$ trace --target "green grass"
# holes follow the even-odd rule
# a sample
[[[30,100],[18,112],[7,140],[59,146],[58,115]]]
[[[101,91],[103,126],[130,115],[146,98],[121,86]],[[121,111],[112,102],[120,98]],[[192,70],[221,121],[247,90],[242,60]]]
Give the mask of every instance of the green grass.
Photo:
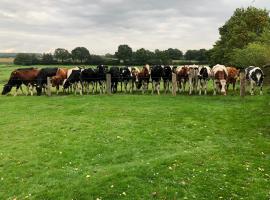
[[[243,99],[232,94],[225,97],[221,96],[188,96],[179,95],[175,97],[168,95],[155,96],[147,95],[126,95],[119,94],[111,96],[103,95],[76,96],[72,95],[47,97],[0,96],[0,199],[133,199],[266,199],[270,199],[270,102],[269,93],[262,96],[248,96]],[[4,80],[9,76],[3,75]],[[3,70],[4,74],[9,74]]]

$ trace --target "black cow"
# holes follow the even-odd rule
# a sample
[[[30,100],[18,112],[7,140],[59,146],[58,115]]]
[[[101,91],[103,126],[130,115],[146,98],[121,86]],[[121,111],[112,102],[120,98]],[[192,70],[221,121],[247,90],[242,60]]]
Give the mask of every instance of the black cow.
[[[128,87],[128,84],[131,80],[131,72],[129,68],[127,67],[124,67],[120,68],[120,73],[121,89],[121,93],[122,91],[122,83],[124,83],[125,92],[129,91],[128,90],[127,85]]]
[[[90,88],[89,89],[90,85],[89,84],[93,85],[92,86],[92,92],[94,95],[94,91],[95,85],[96,84],[98,80],[97,78],[98,76],[97,71],[96,69],[88,68],[89,69],[85,69],[81,71],[80,76],[80,80],[83,85],[83,87],[86,91],[88,95],[89,94]]]
[[[118,81],[119,83],[120,77],[120,71],[118,67],[111,67],[109,70],[109,74],[111,74],[111,89],[113,93],[116,93],[117,91]]]
[[[155,65],[157,66],[153,66],[151,69],[151,73],[152,87],[152,94],[154,94],[154,91],[157,91],[158,95],[160,94],[160,83],[163,73],[163,69],[161,65]]]
[[[166,94],[167,92],[170,88],[170,84],[172,81],[172,68],[169,66],[164,66],[163,71],[162,77],[164,84],[164,88]]]
[[[102,65],[98,65],[97,68],[97,80],[99,84],[100,88],[100,93],[102,93],[100,94],[105,93],[106,89],[106,74],[108,70],[108,66]]]
[[[84,69],[80,69],[78,70],[72,70],[71,74],[69,76],[65,82],[63,86],[64,89],[68,89],[71,85],[72,86],[74,87],[74,91],[75,95],[77,94],[77,90],[79,89],[81,96],[82,94],[82,88],[81,77],[81,73],[83,70]]]
[[[245,73],[246,71],[246,78],[249,82],[250,80],[250,91],[251,95],[254,95],[254,84],[256,84],[259,88],[260,86],[260,92],[261,96],[263,94],[262,89],[264,77],[265,76],[262,70],[258,67],[251,66],[247,68],[246,67]]]
[[[36,85],[37,95],[39,95],[40,96],[42,92],[42,88],[46,89],[47,83],[47,79],[48,77],[52,77],[55,76],[58,70],[58,68],[44,68],[40,70],[38,75],[37,78],[37,87]]]

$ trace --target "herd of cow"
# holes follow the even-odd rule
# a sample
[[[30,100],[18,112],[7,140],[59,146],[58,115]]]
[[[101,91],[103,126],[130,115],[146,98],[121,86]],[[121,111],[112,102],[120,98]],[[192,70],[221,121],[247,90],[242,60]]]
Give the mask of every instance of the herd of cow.
[[[57,95],[61,86],[63,88],[63,92],[68,93],[72,92],[81,94],[90,93],[90,89],[92,89],[92,93],[98,92],[98,87],[100,93],[105,93],[106,89],[106,74],[111,74],[111,92],[116,93],[118,88],[118,84],[121,83],[121,91],[123,90],[131,93],[136,90],[141,90],[144,94],[148,89],[150,83],[152,83],[152,94],[155,92],[160,95],[160,88],[161,80],[163,80],[165,94],[172,89],[172,73],[176,74],[177,89],[179,93],[184,92],[188,83],[189,88],[189,94],[196,93],[198,92],[201,96],[202,91],[207,94],[208,81],[212,79],[213,83],[214,95],[218,92],[225,95],[231,83],[233,86],[233,90],[235,90],[235,85],[239,76],[239,70],[233,67],[227,67],[218,64],[212,68],[205,66],[192,65],[175,67],[158,65],[152,66],[146,65],[141,68],[133,67],[109,67],[102,65],[100,65],[95,68],[84,68],[76,67],[71,69],[63,68],[44,68],[40,69],[36,68],[22,68],[14,70],[11,74],[8,83],[4,85],[2,95],[6,95],[11,91],[12,87],[16,88],[15,96],[17,95],[18,89],[22,89],[22,84],[27,86],[27,96],[30,90],[32,96],[35,88],[36,88],[37,95],[41,95],[42,91],[46,92],[47,84],[47,78],[51,76],[52,87],[56,87]],[[254,93],[254,86],[257,85],[260,89],[260,94],[262,94],[262,89],[264,74],[260,68],[251,66],[245,69],[246,78],[250,83],[250,92],[252,96]]]

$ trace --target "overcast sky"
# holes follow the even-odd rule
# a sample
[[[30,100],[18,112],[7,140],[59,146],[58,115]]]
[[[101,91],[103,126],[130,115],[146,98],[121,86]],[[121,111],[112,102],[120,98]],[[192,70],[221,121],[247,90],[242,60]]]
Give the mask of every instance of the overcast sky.
[[[212,0],[44,0],[40,1],[34,0],[0,0],[0,52],[49,52],[58,47],[66,48],[71,51],[74,47],[81,46],[85,46],[94,54],[114,53],[119,44],[128,44],[135,50],[143,47],[152,50],[157,49],[177,48],[184,51],[190,49],[211,48],[214,43],[218,38],[218,27],[223,25],[237,7],[246,7],[250,5],[270,10],[270,0]]]

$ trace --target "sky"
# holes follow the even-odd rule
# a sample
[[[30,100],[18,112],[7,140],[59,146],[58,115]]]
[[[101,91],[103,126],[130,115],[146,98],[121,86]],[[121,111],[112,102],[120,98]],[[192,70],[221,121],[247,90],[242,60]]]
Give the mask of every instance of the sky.
[[[177,48],[183,51],[190,49],[210,48],[219,39],[218,28],[221,26],[230,18],[236,8],[241,7],[253,6],[270,10],[270,4],[269,0],[159,0],[44,0],[40,1],[34,0],[0,0],[0,52],[33,52],[37,53],[50,52],[57,48],[64,48],[71,50],[78,46],[83,46],[89,49],[90,53],[95,54],[115,53],[119,44],[127,44],[135,50],[141,48],[152,50],[158,49],[163,50],[170,48]]]

